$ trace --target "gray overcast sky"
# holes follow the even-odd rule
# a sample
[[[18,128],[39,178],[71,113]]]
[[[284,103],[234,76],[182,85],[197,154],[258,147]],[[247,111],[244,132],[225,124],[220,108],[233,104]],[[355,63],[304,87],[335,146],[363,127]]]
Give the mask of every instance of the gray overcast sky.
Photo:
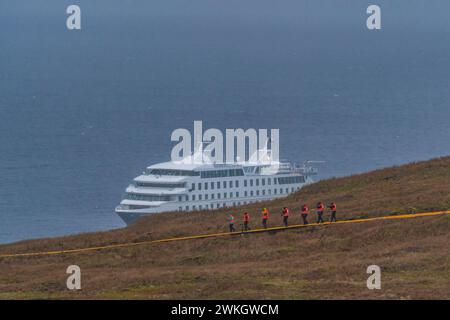
[[[57,20],[64,19],[64,12],[66,7],[71,4],[77,4],[81,6],[86,26],[90,23],[88,19],[111,19],[110,23],[125,22],[129,19],[142,19],[142,23],[151,23],[150,19],[173,19],[174,23],[179,19],[191,19],[199,21],[211,21],[211,23],[258,21],[265,24],[290,23],[307,24],[313,26],[319,25],[347,26],[358,26],[366,17],[365,10],[369,4],[377,4],[382,7],[383,21],[383,28],[408,28],[412,30],[421,29],[436,28],[450,32],[450,0],[391,0],[387,1],[343,0],[203,0],[96,0],[36,0],[32,1],[18,0],[2,0],[0,4],[0,16],[4,26],[9,19],[16,21],[23,19],[29,19],[32,14],[35,20],[44,17]]]

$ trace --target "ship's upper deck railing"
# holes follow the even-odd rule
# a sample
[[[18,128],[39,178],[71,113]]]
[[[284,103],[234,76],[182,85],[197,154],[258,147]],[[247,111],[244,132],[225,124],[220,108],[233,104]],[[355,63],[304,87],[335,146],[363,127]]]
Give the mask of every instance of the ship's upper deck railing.
[[[294,164],[290,162],[282,162],[279,164],[278,173],[298,173],[302,174],[306,176],[314,175],[318,174],[318,168],[311,165],[311,163],[316,162],[314,161],[305,161],[302,165],[296,164]]]
[[[300,173],[307,176],[312,175],[317,175],[318,173],[318,168],[314,167],[308,167],[304,166],[306,167],[297,167],[293,168],[293,171],[297,173]]]

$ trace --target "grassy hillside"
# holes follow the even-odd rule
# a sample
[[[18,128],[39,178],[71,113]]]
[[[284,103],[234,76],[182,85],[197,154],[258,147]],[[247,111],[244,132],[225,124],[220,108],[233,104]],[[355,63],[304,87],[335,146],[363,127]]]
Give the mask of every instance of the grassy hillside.
[[[58,256],[7,258],[0,258],[0,298],[140,298],[144,299],[201,298],[247,299],[270,298],[326,299],[391,298],[450,298],[450,215],[444,216],[316,227],[233,237],[188,241]],[[280,209],[287,205],[292,211],[291,223],[300,223],[298,208],[305,202],[311,205],[320,200],[326,203],[334,200],[338,205],[338,219],[348,219],[386,215],[415,211],[450,210],[450,156],[343,178],[325,180],[307,187],[284,199],[242,207],[238,211],[248,210],[252,215],[254,228],[260,225],[260,207],[267,206],[272,212],[270,226],[281,225]],[[220,210],[191,213],[168,213],[151,216],[123,229],[58,238],[27,241],[0,246],[0,253],[23,252],[71,248],[227,231],[226,210]],[[65,288],[67,265],[78,264],[82,270],[82,290],[73,293]],[[382,290],[367,290],[366,285],[366,267],[372,264],[378,264],[382,270]]]

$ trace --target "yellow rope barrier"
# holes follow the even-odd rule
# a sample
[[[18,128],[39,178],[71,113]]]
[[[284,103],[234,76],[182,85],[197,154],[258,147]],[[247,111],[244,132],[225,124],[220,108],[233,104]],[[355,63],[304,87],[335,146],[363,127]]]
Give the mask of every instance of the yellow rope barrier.
[[[7,254],[0,254],[0,258],[17,257],[25,257],[49,255],[56,255],[72,253],[79,253],[109,249],[129,247],[144,245],[170,242],[187,240],[212,238],[245,234],[259,233],[271,231],[286,230],[300,228],[304,228],[316,226],[333,225],[368,222],[386,220],[407,219],[411,218],[435,216],[439,215],[450,214],[450,211],[438,211],[436,212],[430,212],[411,214],[407,214],[388,216],[369,218],[362,219],[344,220],[335,222],[313,223],[305,225],[301,224],[284,227],[274,227],[263,229],[256,229],[243,232],[235,232],[208,234],[189,236],[146,241],[109,245],[83,248],[38,252]]]

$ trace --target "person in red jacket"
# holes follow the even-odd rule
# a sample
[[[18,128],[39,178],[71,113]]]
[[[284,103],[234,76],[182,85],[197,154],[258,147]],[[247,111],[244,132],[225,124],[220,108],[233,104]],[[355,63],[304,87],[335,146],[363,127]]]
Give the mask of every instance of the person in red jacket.
[[[250,230],[249,226],[250,216],[248,212],[245,212],[243,217],[244,225],[244,231],[246,231]]]
[[[307,225],[308,223],[307,218],[309,214],[309,209],[307,205],[305,204],[304,204],[301,209],[301,214],[303,221],[304,225]]]
[[[319,223],[324,222],[323,217],[322,218],[325,208],[324,204],[322,202],[318,202],[316,207],[317,219],[317,223]]]
[[[333,202],[332,202],[329,207],[329,208],[331,212],[330,222],[335,222],[337,221],[336,216],[337,207],[335,203]]]
[[[283,223],[286,228],[288,226],[289,210],[287,207],[284,207],[282,211]]]

